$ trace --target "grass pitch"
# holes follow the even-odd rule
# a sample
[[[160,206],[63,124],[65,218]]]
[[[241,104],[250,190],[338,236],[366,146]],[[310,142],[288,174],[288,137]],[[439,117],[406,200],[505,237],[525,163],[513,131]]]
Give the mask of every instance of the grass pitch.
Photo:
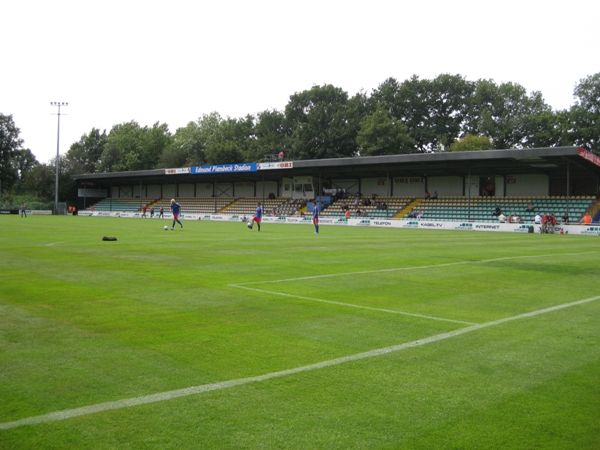
[[[599,449],[600,437],[600,240],[587,236],[325,227],[315,236],[313,226],[263,225],[260,233],[240,223],[184,222],[184,229],[162,230],[170,221],[80,217],[2,216],[0,240],[0,449],[226,448],[271,449]],[[102,242],[102,236],[117,236],[118,242]]]

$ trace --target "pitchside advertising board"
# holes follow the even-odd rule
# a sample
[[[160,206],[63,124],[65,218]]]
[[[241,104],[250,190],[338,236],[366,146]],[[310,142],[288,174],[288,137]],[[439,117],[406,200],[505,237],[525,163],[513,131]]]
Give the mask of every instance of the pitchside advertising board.
[[[532,226],[534,233],[540,233],[541,225],[522,224],[490,223],[456,222],[442,222],[422,220],[369,219],[348,219],[340,217],[322,217],[318,220],[320,225],[368,227],[377,228],[423,229],[436,230],[471,231],[503,232],[520,233],[529,233]],[[184,220],[204,220],[227,222],[244,222],[252,217],[249,215],[244,215],[181,213],[180,218]],[[600,225],[558,225],[553,228],[554,234],[566,234],[600,236]],[[271,224],[312,225],[312,220],[311,216],[294,217],[278,216],[264,216],[261,222]],[[142,213],[136,212],[100,212],[80,211],[79,216],[131,218],[141,218]],[[170,221],[173,217],[171,213],[164,213],[164,219]],[[152,219],[147,215],[150,220],[161,220],[156,213]]]

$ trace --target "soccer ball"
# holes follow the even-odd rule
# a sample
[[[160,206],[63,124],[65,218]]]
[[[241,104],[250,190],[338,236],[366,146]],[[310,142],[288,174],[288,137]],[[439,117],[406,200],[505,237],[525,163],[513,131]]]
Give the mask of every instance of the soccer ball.
[[[167,231],[168,230],[168,226],[164,226],[164,230]]]

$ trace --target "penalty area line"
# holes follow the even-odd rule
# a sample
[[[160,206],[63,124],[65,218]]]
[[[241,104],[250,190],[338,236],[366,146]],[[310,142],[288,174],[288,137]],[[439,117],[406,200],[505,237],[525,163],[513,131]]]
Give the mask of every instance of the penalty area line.
[[[230,284],[229,287],[244,289],[261,293],[271,294],[291,298],[293,298],[342,306],[370,310],[372,311],[389,313],[416,317],[425,319],[449,322],[467,325],[475,325],[475,322],[470,322],[450,319],[431,316],[414,313],[403,312],[401,311],[370,307],[361,305],[347,303],[308,297],[265,290],[240,285]]]
[[[526,313],[464,328],[398,345],[391,346],[357,354],[281,371],[251,377],[192,387],[143,396],[102,403],[25,418],[9,422],[0,423],[0,430],[5,430],[27,425],[34,425],[62,420],[107,411],[164,401],[186,396],[254,383],[343,364],[349,362],[375,357],[429,344],[490,327],[521,319],[529,318],[559,310],[596,301],[600,296],[594,297]]]

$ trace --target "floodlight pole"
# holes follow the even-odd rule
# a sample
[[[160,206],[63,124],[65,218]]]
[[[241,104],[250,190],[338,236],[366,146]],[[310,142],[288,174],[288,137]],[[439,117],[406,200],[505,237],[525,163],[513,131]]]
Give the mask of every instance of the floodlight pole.
[[[57,106],[58,108],[57,116],[58,116],[57,141],[57,152],[56,163],[55,186],[55,197],[54,214],[58,215],[58,193],[59,165],[60,157],[59,153],[60,133],[60,117],[61,113],[60,110],[61,106],[68,106],[68,103],[64,102],[50,102],[50,106]]]

